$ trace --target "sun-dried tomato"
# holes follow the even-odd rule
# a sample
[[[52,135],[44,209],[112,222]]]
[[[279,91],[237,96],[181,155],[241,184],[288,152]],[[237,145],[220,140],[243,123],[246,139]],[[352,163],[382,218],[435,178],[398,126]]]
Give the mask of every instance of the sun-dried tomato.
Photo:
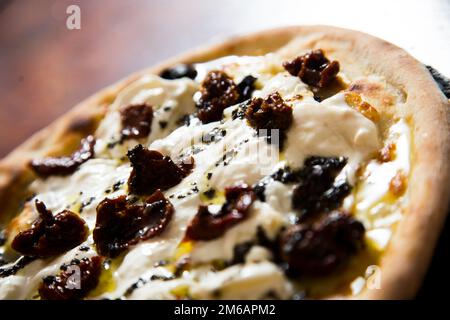
[[[291,276],[308,275],[325,275],[330,273],[345,265],[351,256],[357,253],[364,245],[364,236],[365,228],[361,223],[349,215],[338,211],[335,211],[328,215],[324,215],[322,219],[313,224],[308,224],[292,225],[281,234],[280,241],[280,251],[282,261],[286,264],[287,270],[287,274]]]
[[[222,206],[219,213],[211,213],[208,206],[200,205],[196,215],[191,222],[186,231],[186,238],[194,240],[211,240],[219,237],[232,227],[247,218],[250,208],[256,197],[251,187],[244,184],[226,188],[225,191],[226,202]]]
[[[71,249],[85,241],[88,235],[88,228],[82,218],[77,214],[67,210],[62,211],[54,216],[51,211],[47,210],[43,202],[36,200],[35,205],[40,216],[33,222],[30,229],[25,230],[16,235],[11,245],[13,249],[25,255],[43,257],[47,257],[61,254]]]
[[[199,108],[198,117],[203,123],[208,123],[221,120],[223,115],[223,110],[228,107],[238,103],[240,99],[240,94],[238,86],[234,82],[224,71],[210,71],[206,76],[201,85],[200,90],[201,96],[196,106]]]
[[[197,72],[195,68],[192,64],[179,64],[169,68],[163,70],[160,74],[161,77],[168,80],[173,80],[182,78],[186,77],[194,80],[197,75]]]
[[[71,263],[70,266],[66,267],[59,275],[45,277],[38,290],[41,299],[46,300],[75,300],[84,298],[86,295],[98,285],[100,274],[101,274],[103,258],[97,256],[90,258],[84,258],[76,262]]]
[[[328,86],[336,77],[340,69],[339,62],[335,61],[331,61],[326,58],[322,50],[318,49],[297,57],[294,60],[282,63],[284,67],[292,76],[297,76],[304,82],[309,85],[321,88]]]
[[[131,246],[136,244],[141,241],[150,239],[162,233],[170,221],[174,211],[172,204],[166,199],[160,190],[158,190],[147,198],[143,204],[133,204],[128,201],[126,196],[122,196],[114,199],[105,199],[97,206],[97,218],[93,236],[99,254],[106,256],[114,257]]]
[[[178,165],[178,167],[182,170],[183,174],[183,177],[185,177],[191,173],[194,167],[195,161],[193,157],[191,156],[187,156],[189,157],[185,157]]]
[[[153,118],[153,109],[151,105],[145,104],[140,104],[138,105],[131,105],[121,109],[120,113],[121,117],[122,125],[122,129],[121,133],[123,139],[135,139],[147,137],[151,131],[151,126]]]
[[[351,191],[351,186],[345,181],[341,181],[335,182],[335,178],[346,164],[347,160],[343,157],[336,158],[316,157],[311,157],[305,160],[304,167],[297,172],[299,184],[294,189],[292,201],[293,207],[298,210],[300,214],[299,219],[303,220],[322,212],[327,212],[335,209],[339,207],[344,199]]]
[[[139,195],[150,194],[159,189],[163,191],[168,189],[178,184],[186,176],[190,173],[194,164],[194,159],[190,157],[189,162],[185,161],[179,166],[174,163],[169,156],[164,156],[156,150],[149,150],[140,145],[138,145],[131,150],[127,154],[130,160],[133,169],[128,180],[128,184],[130,192]]]
[[[258,98],[254,98],[249,102],[245,112],[245,116],[249,124],[256,129],[257,129],[259,134],[264,134],[271,137],[271,130],[279,130],[280,145],[281,147],[285,138],[286,131],[291,126],[293,119],[293,112],[292,107],[286,104],[278,92],[270,94],[266,99]],[[261,129],[266,129],[266,131],[261,131]],[[276,141],[270,140],[272,143]]]
[[[62,176],[71,174],[82,164],[93,157],[94,155],[95,138],[91,135],[81,140],[81,146],[79,150],[75,151],[72,155],[65,157],[49,157],[41,159],[36,159],[31,161],[30,164],[31,169],[39,176],[44,178],[49,176],[56,175]]]

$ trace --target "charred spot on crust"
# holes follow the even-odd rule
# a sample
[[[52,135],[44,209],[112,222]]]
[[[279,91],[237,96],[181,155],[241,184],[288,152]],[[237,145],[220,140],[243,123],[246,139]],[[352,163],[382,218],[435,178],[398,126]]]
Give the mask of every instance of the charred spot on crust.
[[[97,119],[96,119],[92,116],[90,117],[79,117],[72,120],[69,125],[68,128],[69,131],[86,135],[93,132],[94,131],[97,124]]]
[[[84,220],[79,217],[79,215],[67,210],[62,211],[54,216],[51,211],[47,210],[43,202],[36,200],[36,206],[39,216],[33,223],[30,229],[25,230],[16,235],[11,244],[12,248],[22,254],[32,256],[47,257],[61,254],[75,247],[85,241],[88,235],[88,229]]]
[[[140,242],[157,236],[163,232],[170,221],[174,211],[172,204],[166,199],[159,189],[145,200],[143,204],[132,204],[124,195],[115,199],[105,199],[97,206],[97,218],[93,236],[99,254],[106,256],[115,257],[127,248]]]
[[[329,215],[324,215],[322,219],[313,224],[306,224],[294,225],[286,229],[282,234],[280,238],[280,248],[281,258],[286,266],[286,271],[289,276],[312,275],[325,275],[334,271],[348,262],[349,258],[363,248],[364,244],[364,234],[365,230],[363,225],[349,215],[338,211],[335,211]]]
[[[331,61],[326,58],[322,50],[318,49],[297,57],[291,61],[283,63],[283,67],[293,76],[297,76],[305,83],[311,86],[322,88],[327,86],[335,79],[340,67],[338,61]]]
[[[208,123],[221,120],[223,115],[223,110],[228,107],[238,103],[240,99],[240,94],[238,86],[234,82],[224,71],[210,71],[206,76],[201,85],[200,89],[201,97],[197,103],[198,113],[198,118],[204,123]]]
[[[41,299],[48,300],[70,300],[81,299],[84,297],[93,289],[98,285],[100,274],[101,274],[103,258],[97,256],[90,258],[84,258],[80,260],[73,261],[67,268],[58,275],[45,277],[38,290]],[[77,276],[77,282],[72,278],[72,277]]]
[[[153,118],[153,109],[151,105],[145,104],[141,104],[137,105],[131,105],[124,108],[120,110],[121,119],[122,125],[122,132],[121,130],[122,139],[137,139],[146,137],[150,134],[151,130],[151,126]]]
[[[31,160],[30,165],[31,169],[39,176],[44,178],[49,176],[56,175],[62,176],[71,174],[82,164],[93,157],[94,155],[95,138],[91,135],[81,140],[81,145],[80,149],[74,152],[71,156],[63,157],[49,157],[41,159]]]
[[[192,64],[179,64],[169,68],[168,68],[164,70],[160,73],[160,77],[169,80],[173,80],[182,78],[186,77],[194,80],[197,75],[197,72]]]
[[[450,79],[444,76],[431,66],[427,65],[426,67],[429,71],[435,81],[438,85],[441,90],[448,99],[450,99]]]
[[[350,193],[351,187],[346,181],[341,181],[335,182],[335,178],[346,164],[347,160],[343,157],[336,158],[316,157],[311,157],[305,160],[304,167],[297,173],[298,177],[299,183],[294,189],[292,202],[293,208],[298,209],[300,214],[299,219],[303,220],[322,212],[327,212],[337,208],[341,205],[342,200]]]
[[[270,94],[266,99],[259,98],[255,98],[250,101],[245,112],[245,116],[250,126],[258,130],[258,135],[265,131],[266,136],[271,137],[271,129],[279,130],[279,142],[281,147],[285,138],[286,131],[291,126],[293,119],[293,114],[292,107],[286,104],[278,92]],[[274,142],[271,138],[270,142]]]
[[[193,240],[212,240],[217,238],[224,234],[229,229],[238,223],[246,219],[250,210],[250,208],[256,198],[252,188],[244,184],[226,188],[225,193],[226,200],[219,212],[215,214],[210,212],[209,207],[203,205],[199,206],[198,212],[191,222],[186,231],[186,238]]]
[[[158,189],[164,191],[176,185],[186,176],[190,173],[194,165],[194,160],[191,156],[189,163],[184,161],[180,166],[176,165],[169,156],[164,156],[157,151],[145,149],[142,145],[138,145],[129,151],[127,155],[133,168],[128,181],[130,192],[140,195],[153,193]]]

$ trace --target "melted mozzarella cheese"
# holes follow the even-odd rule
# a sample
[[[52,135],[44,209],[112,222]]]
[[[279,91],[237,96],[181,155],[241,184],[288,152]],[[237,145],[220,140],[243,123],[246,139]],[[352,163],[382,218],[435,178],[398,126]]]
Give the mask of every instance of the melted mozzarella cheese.
[[[394,143],[396,147],[395,155],[396,153],[395,160],[381,163],[379,161],[375,160],[370,161],[366,168],[363,181],[358,192],[358,203],[356,207],[358,212],[367,211],[374,208],[388,192],[389,188],[389,184],[391,180],[399,171],[403,171],[405,174],[409,174],[410,162],[409,158],[410,154],[410,131],[408,126],[404,120],[400,120],[390,128],[386,144]]]
[[[191,258],[194,263],[210,262],[216,260],[220,260],[231,261],[233,258],[233,251],[236,245],[253,240],[256,238],[257,227],[262,227],[269,238],[273,239],[282,226],[286,224],[285,218],[287,218],[282,212],[276,211],[267,204],[266,203],[256,202],[253,207],[250,217],[229,230],[224,236],[212,241],[201,241],[195,244],[194,249],[191,254]]]
[[[296,103],[294,110],[294,123],[288,133],[288,139],[286,147],[285,156],[286,160],[295,167],[301,167],[305,158],[311,155],[322,156],[344,156],[348,158],[348,164],[343,171],[352,184],[354,181],[354,175],[360,164],[379,148],[380,144],[378,135],[378,131],[375,124],[358,112],[351,108],[345,103],[343,94],[339,94],[320,103]]]
[[[274,75],[284,71],[281,65],[279,56],[272,54],[268,54],[264,56],[228,56],[207,62],[203,63],[195,64],[195,67],[198,73],[197,74],[196,81],[201,82],[209,71],[216,70],[222,70],[232,77],[237,84],[246,76],[251,75],[257,78],[259,83],[264,83],[271,80]]]
[[[178,126],[178,122],[184,115],[192,113],[195,109],[195,105],[192,98],[198,86],[194,81],[186,78],[175,80],[166,80],[154,75],[147,75],[132,83],[121,91],[109,109],[107,114],[99,126],[95,135],[97,140],[95,147],[95,153],[97,157],[120,158],[124,156],[128,150],[140,142],[149,143],[154,140],[162,138],[169,134],[172,130]],[[125,106],[145,103],[152,106],[154,111],[150,135],[144,141],[126,140],[122,143],[119,143],[121,135],[121,129],[120,108]]]
[[[45,180],[36,180],[31,186],[31,190],[37,194],[35,198],[45,203],[48,209],[55,213],[68,209],[75,212],[79,212],[82,207],[81,214],[88,224],[90,228],[94,228],[96,216],[96,206],[107,196],[113,198],[125,193],[125,189],[121,188],[115,191],[113,186],[117,183],[121,185],[125,185],[131,171],[129,164],[121,164],[118,160],[108,159],[93,159],[81,165],[77,171],[68,177],[50,177]],[[104,191],[111,191],[107,193]]]
[[[307,85],[300,81],[300,79],[296,77],[293,77],[286,72],[282,72],[277,74],[264,83],[264,85],[261,90],[255,92],[255,96],[263,98],[274,92],[278,92],[285,100],[298,100],[303,102],[307,101],[311,102],[315,102],[313,97],[313,93],[308,89]]]
[[[396,174],[400,172],[408,177],[410,170],[410,147],[411,135],[409,127],[405,121],[401,119],[390,128],[385,144],[394,144],[396,147],[395,158],[391,161],[381,163],[377,160],[371,160],[366,167],[357,189],[355,204],[355,214],[364,224],[368,230],[366,237],[372,248],[378,251],[384,250],[388,244],[392,234],[392,228],[402,217],[402,212],[401,205],[405,198],[403,197],[399,199],[391,195],[389,189],[390,183]]]
[[[235,265],[218,272],[207,272],[198,276],[194,273],[199,279],[190,291],[193,297],[201,299],[210,299],[214,298],[227,299],[261,299],[266,297],[270,294],[282,299],[286,299],[293,294],[293,290],[292,286],[286,279],[282,271],[273,263],[267,261],[258,263],[247,263],[243,265]]]

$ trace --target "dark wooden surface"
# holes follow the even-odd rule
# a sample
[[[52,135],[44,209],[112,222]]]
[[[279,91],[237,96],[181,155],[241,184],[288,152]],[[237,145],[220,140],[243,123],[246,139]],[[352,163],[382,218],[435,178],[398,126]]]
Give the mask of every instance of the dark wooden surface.
[[[448,57],[450,49],[450,1],[444,0],[424,1],[394,1],[384,0],[363,2],[355,0],[330,1],[320,0],[313,1],[225,0],[220,1],[204,0],[107,0],[70,1],[66,0],[0,0],[0,158],[37,130],[45,126],[58,116],[64,113],[76,103],[105,86],[135,71],[196,46],[232,35],[275,26],[294,24],[330,24],[357,29],[377,35],[402,46],[424,62],[432,65],[445,74],[450,74],[450,63]],[[438,297],[437,289],[446,278],[445,273],[450,267],[448,263],[449,251],[448,224],[420,297]],[[66,25],[66,9],[71,3],[81,6],[81,30],[67,30]]]

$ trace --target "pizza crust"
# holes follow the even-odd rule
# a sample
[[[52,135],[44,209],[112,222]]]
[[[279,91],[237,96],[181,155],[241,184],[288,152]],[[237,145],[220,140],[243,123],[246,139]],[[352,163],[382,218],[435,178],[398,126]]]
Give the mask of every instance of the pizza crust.
[[[450,122],[449,102],[441,92],[424,65],[394,45],[363,33],[327,26],[301,26],[276,29],[230,39],[220,44],[197,49],[153,67],[136,73],[101,91],[81,103],[47,127],[38,132],[0,161],[0,198],[1,222],[9,221],[13,213],[17,212],[19,205],[26,196],[25,188],[34,178],[27,166],[29,160],[49,155],[68,154],[74,149],[81,138],[94,130],[97,122],[120,90],[146,73],[158,73],[165,68],[180,62],[190,63],[207,61],[228,55],[259,55],[276,51],[288,59],[314,48],[322,48],[328,56],[339,61],[345,74],[354,80],[362,75],[377,74],[383,76],[393,95],[403,102],[395,107],[384,97],[378,97],[374,88],[369,85],[363,85],[361,90],[370,97],[382,100],[378,105],[391,119],[402,117],[408,120],[413,132],[412,164],[408,192],[409,201],[404,209],[403,218],[381,260],[381,289],[365,290],[355,298],[368,299],[393,299],[412,298],[418,290],[431,258],[436,241],[444,222],[450,195],[447,187],[450,176],[448,158],[450,150],[449,132]]]

